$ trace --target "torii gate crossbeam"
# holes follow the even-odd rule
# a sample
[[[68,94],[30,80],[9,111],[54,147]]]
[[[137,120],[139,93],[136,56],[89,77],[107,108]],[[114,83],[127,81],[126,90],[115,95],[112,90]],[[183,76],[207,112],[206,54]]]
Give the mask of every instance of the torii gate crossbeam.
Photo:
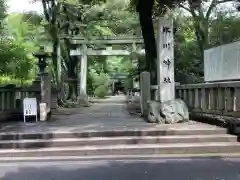
[[[131,37],[122,37],[120,36],[116,37],[106,36],[101,38],[89,39],[89,40],[80,36],[74,36],[70,37],[66,37],[70,39],[71,44],[79,45],[82,44],[104,44],[108,45],[121,44],[134,44],[132,43],[139,44],[144,44],[144,40],[140,37],[133,36]]]

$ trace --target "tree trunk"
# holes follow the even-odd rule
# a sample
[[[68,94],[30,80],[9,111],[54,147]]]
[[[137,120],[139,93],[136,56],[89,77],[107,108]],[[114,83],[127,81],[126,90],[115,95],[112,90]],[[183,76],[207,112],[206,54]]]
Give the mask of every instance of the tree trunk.
[[[141,26],[143,38],[144,40],[145,48],[146,56],[145,54],[146,62],[146,70],[150,72],[151,74],[151,84],[157,84],[157,67],[156,63],[157,53],[156,41],[155,39],[153,23],[152,16],[152,10],[154,2],[154,0],[138,0],[137,9],[137,10],[139,14],[139,18]]]
[[[76,61],[77,63],[76,57],[74,57],[70,56],[70,45],[68,44],[69,42],[66,44],[64,45],[67,45],[67,52],[68,56],[67,71],[68,78],[70,78],[70,81],[68,83],[69,88],[69,92],[67,100],[77,101],[77,75],[75,69],[75,68],[77,64]]]
[[[52,41],[53,41],[52,50],[52,62],[54,74],[53,73],[55,84],[59,84],[57,76],[57,70],[58,72],[57,66],[58,68],[57,64],[58,58],[58,50],[59,42],[58,37],[55,36]]]
[[[200,57],[201,63],[203,63],[204,59],[204,51],[208,44],[208,24],[203,23],[203,22],[199,22],[199,20],[193,18],[193,19],[195,22],[195,33],[197,41],[199,47]],[[202,23],[202,25],[200,24]]]
[[[208,44],[208,24],[208,17],[205,17],[203,11],[204,13],[202,5],[200,1],[196,2],[189,0],[188,0],[189,8],[190,8],[189,11],[191,13],[193,20],[194,24],[195,32],[196,37],[199,48],[200,56],[200,60],[202,64],[204,60],[204,50]],[[208,13],[207,11],[207,14],[210,13],[211,9],[210,8]],[[209,16],[208,14],[207,16]]]
[[[71,99],[73,101],[77,101],[77,74],[76,69],[78,61],[78,58],[76,57],[70,56],[70,43],[69,39],[65,39],[64,41],[64,45],[66,49],[67,54],[65,58],[65,60],[67,67],[67,74],[69,79],[70,77],[70,82],[68,82],[69,90],[69,94],[67,98],[68,100]]]
[[[68,83],[69,89],[69,93],[67,99],[68,100],[77,101],[77,89],[76,91],[77,87],[77,83],[76,82],[72,82],[72,81]]]
[[[72,99],[70,100],[76,101],[77,99],[77,75],[75,71],[75,68],[77,63],[75,63],[76,59],[75,58],[71,58],[70,61],[71,63],[68,64],[68,73],[67,71],[68,77],[72,80],[68,83],[69,89],[69,94],[67,99]]]
[[[59,40],[58,33],[57,20],[57,16],[56,16],[59,9],[59,6],[55,0],[50,1],[42,0],[42,3],[45,19],[48,21],[49,25],[47,29],[51,37],[52,41],[52,66],[53,64],[52,74],[54,83],[56,84],[58,89],[60,89],[61,88],[59,84],[60,84],[58,76],[58,54]],[[58,101],[62,99],[59,96],[58,95]]]

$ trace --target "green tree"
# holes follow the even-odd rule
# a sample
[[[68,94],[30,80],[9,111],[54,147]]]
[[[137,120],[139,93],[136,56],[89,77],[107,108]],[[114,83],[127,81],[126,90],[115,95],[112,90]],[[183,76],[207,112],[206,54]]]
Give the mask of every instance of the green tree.
[[[63,64],[65,72],[70,79],[76,79],[78,70],[80,65],[79,63],[79,59],[70,56],[70,43],[69,39],[65,39],[61,42],[58,37],[62,35],[66,36],[76,34],[83,36],[88,39],[96,37],[118,35],[123,35],[136,33],[139,29],[130,27],[136,27],[137,21],[136,14],[129,12],[127,4],[123,4],[118,0],[113,0],[102,3],[105,1],[79,1],[75,0],[69,1],[65,1],[63,4],[59,1],[48,2],[50,1],[42,1],[45,16],[49,25],[50,36],[52,37],[52,41],[54,45],[53,50],[54,54],[56,54],[56,44],[60,43],[61,49],[61,55],[63,58]],[[76,89],[77,85],[77,81],[72,81],[68,83],[69,87],[69,92],[68,99],[76,100],[77,93]],[[94,68],[98,69],[98,74],[101,70],[102,67],[106,73],[106,59],[102,57],[103,58],[93,58],[96,60],[88,60],[91,62],[98,62],[94,64],[99,64],[101,68],[94,66]],[[54,68],[56,65],[56,56],[53,60]],[[100,47],[96,46],[92,48],[102,48]],[[130,18],[125,19],[126,16]],[[53,21],[49,21],[50,18]],[[54,71],[57,71],[56,67]]]
[[[240,39],[240,34],[239,30],[240,18],[236,16],[230,15],[232,16],[227,16],[224,14],[219,14],[217,18],[217,19],[211,21],[211,26],[209,32],[209,43],[210,47],[216,46],[237,41]]]
[[[208,47],[209,43],[209,31],[211,24],[210,25],[211,19],[211,17],[213,14],[214,9],[219,5],[228,2],[232,2],[232,0],[207,0],[202,2],[200,1],[194,2],[191,0],[187,0],[186,4],[180,3],[179,6],[191,14],[194,24],[194,28],[195,34],[197,41],[200,53],[200,57],[202,62],[203,62],[203,57],[204,49]]]

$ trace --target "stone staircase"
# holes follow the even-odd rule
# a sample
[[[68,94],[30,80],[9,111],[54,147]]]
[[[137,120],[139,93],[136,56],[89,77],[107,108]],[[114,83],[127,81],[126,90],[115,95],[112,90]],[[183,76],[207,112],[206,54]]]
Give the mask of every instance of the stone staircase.
[[[53,158],[66,156],[71,157],[89,157],[98,156],[102,157],[107,156],[128,156],[143,155],[147,156],[158,155],[167,155],[165,156],[180,155],[199,154],[204,155],[205,153],[215,155],[219,154],[240,153],[240,143],[238,143],[237,136],[226,134],[226,129],[208,126],[210,128],[188,129],[171,129],[171,128],[163,130],[140,130],[98,131],[92,132],[88,131],[84,132],[65,132],[43,133],[4,133],[0,134],[0,161],[7,160],[12,160],[20,158],[25,159],[28,157],[37,158],[49,157]]]

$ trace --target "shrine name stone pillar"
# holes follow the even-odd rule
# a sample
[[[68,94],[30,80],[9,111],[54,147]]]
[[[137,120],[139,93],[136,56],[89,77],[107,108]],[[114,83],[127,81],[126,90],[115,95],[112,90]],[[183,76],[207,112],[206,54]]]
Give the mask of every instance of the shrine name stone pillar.
[[[174,69],[174,48],[173,27],[173,21],[172,19],[162,18],[164,17],[160,18],[159,19],[158,34],[158,38],[157,42],[158,42],[157,73],[158,72],[157,76],[159,90],[158,91],[159,95],[158,100],[160,100],[160,102],[164,102],[174,100],[175,98],[175,90]]]
[[[163,124],[171,124],[176,123],[185,122],[189,121],[189,117],[188,108],[186,104],[183,100],[179,99],[175,99],[175,91],[174,68],[174,49],[173,26],[173,19],[161,18],[159,19],[158,36],[158,55],[157,59],[158,85],[158,101],[149,101],[149,107],[148,122],[157,122]]]

